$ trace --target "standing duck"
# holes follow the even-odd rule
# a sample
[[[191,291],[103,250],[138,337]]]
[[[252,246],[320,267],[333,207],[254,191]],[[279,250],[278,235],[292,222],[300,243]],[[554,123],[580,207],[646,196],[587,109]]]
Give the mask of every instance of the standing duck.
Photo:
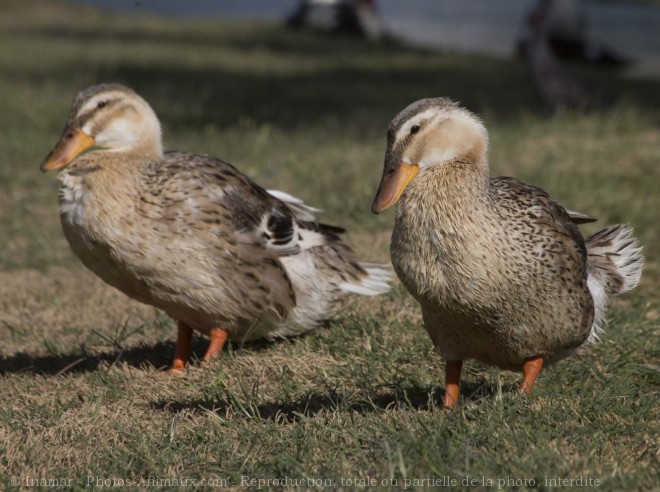
[[[171,372],[182,372],[190,358],[192,330],[196,330],[211,337],[204,361],[217,356],[227,339],[240,341],[296,335],[308,331],[330,316],[335,301],[347,293],[375,295],[389,290],[389,272],[382,266],[360,262],[339,236],[344,229],[316,222],[312,209],[287,193],[264,190],[232,165],[210,156],[176,152],[163,152],[160,123],[150,105],[131,89],[115,83],[89,87],[77,94],[60,140],[41,165],[42,171],[60,170],[60,217],[65,236],[84,265],[110,285],[138,301],[160,308],[178,322],[178,339]]]
[[[505,369],[524,372],[520,392],[529,394],[543,365],[566,357],[580,347],[598,339],[609,299],[635,287],[640,279],[643,263],[641,249],[629,226],[617,225],[601,230],[585,240],[576,225],[594,219],[569,211],[542,190],[509,177],[489,177],[487,131],[478,117],[445,98],[418,100],[398,114],[389,125],[383,176],[372,207],[373,213],[380,213],[398,202],[391,244],[391,255],[394,268],[402,282],[421,305],[425,328],[445,361],[446,383],[444,406],[451,407],[458,403],[460,375],[463,360],[470,358]]]

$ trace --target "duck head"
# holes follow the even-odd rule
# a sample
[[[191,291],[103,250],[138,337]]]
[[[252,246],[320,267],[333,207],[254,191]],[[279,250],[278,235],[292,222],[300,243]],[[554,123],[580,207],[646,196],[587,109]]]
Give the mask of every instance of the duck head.
[[[421,99],[408,106],[391,121],[387,135],[387,146],[381,183],[372,205],[372,212],[378,214],[396,204],[408,185],[416,179],[423,179],[425,170],[442,166],[449,166],[459,163],[473,166],[479,170],[487,172],[487,162],[486,155],[488,144],[487,131],[478,117],[446,98]]]
[[[154,112],[147,102],[132,90],[119,84],[103,84],[89,87],[78,93],[73,102],[67,123],[59,141],[41,164],[41,170],[45,172],[64,168],[74,161],[79,155],[86,151],[136,153],[148,158],[158,158],[162,156],[161,130],[159,121]]]

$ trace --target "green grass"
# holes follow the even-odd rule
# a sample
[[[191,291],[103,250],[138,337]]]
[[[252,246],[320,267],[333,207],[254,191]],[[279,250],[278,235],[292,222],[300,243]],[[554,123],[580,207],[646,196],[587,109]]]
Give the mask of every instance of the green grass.
[[[70,487],[82,487],[88,480],[209,479],[240,488],[244,476],[256,479],[318,479],[350,489],[354,479],[398,480],[399,489],[430,476],[461,489],[465,479],[493,488],[533,481],[547,491],[546,478],[596,478],[605,490],[649,490],[658,484],[659,286],[660,83],[631,80],[610,72],[584,71],[584,75],[607,92],[622,95],[614,108],[590,115],[549,113],[537,102],[523,63],[413,50],[393,44],[372,47],[356,40],[321,37],[263,25],[211,22],[183,23],[148,17],[114,16],[55,2],[0,1],[0,275],[0,385],[0,480],[71,479]],[[87,84],[117,81],[133,87],[150,102],[162,119],[166,148],[208,153],[228,159],[266,187],[286,190],[325,210],[324,220],[350,228],[349,242],[367,259],[386,261],[392,214],[373,216],[368,210],[380,176],[387,124],[392,116],[416,98],[443,95],[459,100],[482,116],[490,132],[493,173],[513,175],[544,188],[571,208],[600,218],[598,226],[621,221],[632,224],[645,249],[647,264],[640,288],[613,303],[603,343],[544,371],[531,398],[518,398],[514,390],[520,375],[502,372],[502,395],[498,395],[496,370],[469,361],[463,380],[463,398],[457,412],[442,411],[442,365],[422,327],[418,306],[399,286],[381,299],[350,299],[334,322],[310,335],[274,343],[229,346],[217,364],[193,367],[184,378],[167,378],[161,371],[173,354],[175,327],[165,316],[110,289],[79,265],[62,235],[58,219],[56,179],[40,173],[37,165],[57,140],[74,94]],[[206,341],[199,337],[193,348],[201,355]]]

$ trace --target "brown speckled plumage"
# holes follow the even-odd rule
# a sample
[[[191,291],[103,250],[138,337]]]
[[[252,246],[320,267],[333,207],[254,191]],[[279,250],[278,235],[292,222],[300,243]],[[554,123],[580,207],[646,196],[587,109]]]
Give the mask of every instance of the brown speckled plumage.
[[[179,152],[162,152],[159,121],[147,103],[129,88],[113,84],[87,88],[76,97],[62,140],[46,160],[42,169],[63,168],[55,159],[65,153],[70,139],[94,137],[97,149],[70,159],[60,176],[61,226],[72,248],[85,265],[105,281],[138,301],[156,306],[187,327],[206,333],[221,326],[236,340],[292,335],[304,332],[330,316],[336,300],[347,292],[374,295],[388,290],[388,272],[380,266],[360,263],[351,249],[342,243],[339,236],[343,229],[316,222],[314,210],[286,193],[264,190],[231,165],[213,157]]]
[[[639,247],[626,226],[614,226],[598,233],[585,241],[576,225],[592,219],[567,210],[542,190],[510,177],[488,177],[487,132],[478,118],[447,99],[428,99],[414,103],[396,116],[389,128],[383,180],[373,209],[378,213],[394,203],[386,197],[397,175],[412,169],[414,177],[399,193],[391,245],[392,260],[396,273],[409,291],[421,304],[425,327],[445,360],[456,361],[472,358],[507,369],[520,370],[528,359],[538,357],[550,362],[563,357],[596,336],[610,296],[633,288],[638,282],[643,261]]]
[[[584,241],[563,208],[541,191],[511,178],[493,178],[480,183],[466,181],[481,177],[459,172],[462,184],[446,182],[448,169],[437,168],[428,170],[411,184],[402,198],[397,211],[391,249],[394,267],[403,282],[422,305],[427,331],[447,358],[470,357],[507,369],[520,369],[524,360],[535,355],[550,355],[577,347],[587,338],[593,321],[593,303],[587,287],[586,257]],[[437,195],[429,193],[428,185],[433,184],[438,192],[439,182],[441,191],[457,187],[461,192],[434,200]],[[466,200],[471,186],[484,191]],[[420,208],[434,212],[421,219]],[[570,330],[556,329],[564,325],[570,326]]]

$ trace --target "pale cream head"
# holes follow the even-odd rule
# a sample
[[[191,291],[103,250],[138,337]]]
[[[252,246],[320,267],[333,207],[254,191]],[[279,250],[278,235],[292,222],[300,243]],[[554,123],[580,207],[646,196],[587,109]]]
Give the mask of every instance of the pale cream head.
[[[487,172],[488,133],[478,117],[446,98],[420,100],[408,106],[393,119],[388,128],[387,147],[382,180],[372,207],[373,213],[379,213],[396,203],[408,184],[423,170],[438,166],[469,165]]]
[[[42,164],[42,170],[46,171],[64,168],[73,161],[84,151],[126,153],[138,154],[148,158],[159,159],[163,153],[160,123],[153,110],[146,101],[129,88],[118,84],[104,84],[90,87],[80,92],[74,100],[68,121],[60,140]]]
[[[423,169],[436,165],[440,165],[471,154],[485,152],[488,138],[486,129],[480,120],[476,116],[457,106],[432,106],[412,116],[395,130],[394,140],[392,146],[393,150],[399,147],[402,162],[418,166]]]

